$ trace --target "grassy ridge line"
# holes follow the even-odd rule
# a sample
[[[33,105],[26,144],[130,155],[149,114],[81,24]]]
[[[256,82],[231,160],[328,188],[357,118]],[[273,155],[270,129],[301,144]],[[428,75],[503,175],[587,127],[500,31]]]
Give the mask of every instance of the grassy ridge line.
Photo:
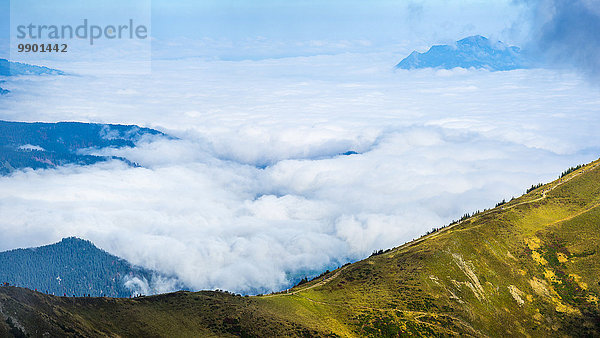
[[[323,280],[318,281],[311,285],[298,289],[296,287],[283,291],[275,293],[272,293],[268,295],[256,296],[262,298],[268,298],[280,296],[288,296],[297,294],[300,292],[306,291],[314,288],[320,286],[324,285],[338,277],[348,266],[344,266],[335,270],[330,273],[330,276]]]
[[[398,247],[397,249],[414,245],[429,238],[434,238],[438,235],[453,230],[465,231],[471,228],[454,229],[467,222],[472,223],[472,222],[490,214],[500,211],[509,210],[516,207],[539,202],[547,198],[547,194],[557,188],[567,183],[574,178],[582,174],[587,170],[592,170],[596,168],[600,165],[600,159],[599,159],[584,166],[580,169],[568,174],[564,177],[548,183],[537,189],[521,196],[512,201],[505,203],[507,204],[484,211],[469,218],[443,228],[438,231],[429,234]],[[535,199],[516,203],[518,201],[529,196],[536,196],[539,192],[541,188],[541,196]],[[561,220],[556,221],[556,223],[576,217],[577,215]],[[581,213],[583,213],[592,209],[598,205],[597,203],[596,205]]]
[[[392,249],[393,250],[399,250],[419,243],[429,238],[433,238],[439,235],[443,232],[451,230],[466,222],[470,222],[481,217],[500,210],[508,210],[518,206],[538,202],[545,199],[548,193],[560,186],[568,182],[575,177],[583,173],[587,170],[592,170],[600,165],[600,160],[596,160],[565,176],[567,178],[560,178],[548,183],[537,189],[518,198],[513,201],[507,202],[507,204],[484,211],[467,219],[459,221],[455,223],[442,228],[438,231],[429,234],[408,242]],[[296,286],[286,290],[265,295],[258,296],[265,298],[277,296],[290,295],[320,286],[331,281],[337,277],[347,266],[334,270],[335,274],[323,280],[315,282],[307,287],[300,288],[300,286]],[[537,194],[542,187],[542,195],[538,198],[531,200],[515,203],[514,202],[526,196]],[[578,216],[579,214],[556,222],[564,221]],[[588,208],[587,212],[592,209],[598,205]],[[546,189],[547,185],[552,187]],[[461,230],[468,230],[466,229],[458,229]]]
[[[476,215],[468,219],[418,239],[414,240],[394,249],[393,251],[381,255],[381,258],[390,257],[407,252],[414,248],[421,248],[423,243],[430,242],[439,239],[447,241],[449,235],[458,230],[462,232],[470,230],[477,231],[475,228],[490,224],[485,222],[481,222],[485,217],[496,216],[508,217],[515,210],[527,205],[537,205],[548,197],[548,194],[558,188],[570,182],[575,178],[598,167],[599,162],[595,161],[570,174],[565,177],[558,179],[543,186],[543,189],[537,189],[514,200],[505,205]],[[325,281],[316,283],[310,287],[303,287],[295,292],[293,292],[310,300],[315,301],[313,298],[306,296],[306,293],[318,287],[324,287],[335,282],[341,271],[340,271]],[[543,224],[538,224],[538,228],[548,227],[563,222],[574,219],[592,210],[598,206],[598,202],[567,217],[556,219],[549,223]],[[322,304],[326,304],[330,306],[345,306],[339,303],[316,301]],[[368,307],[353,305],[349,307],[357,308],[376,309],[373,307]],[[476,329],[470,330],[471,334],[480,335]],[[541,196],[536,198],[524,201],[522,200],[533,197],[541,193]],[[353,269],[358,264],[364,264],[365,260],[352,265]],[[462,227],[464,226],[475,223],[473,226]],[[422,312],[423,315],[430,314],[426,312]],[[458,322],[465,322],[459,319]],[[399,311],[406,312],[404,309]],[[468,323],[466,326],[471,327]],[[365,261],[372,260],[370,258]]]
[[[11,324],[17,326],[16,336],[87,337],[226,337],[244,336],[248,337],[331,336],[326,327],[316,330],[294,322],[278,314],[263,308],[250,297],[242,297],[224,293],[207,291],[197,292],[182,292],[132,299],[102,298],[73,298],[52,296],[17,287],[1,287],[0,292],[0,337],[10,337]]]

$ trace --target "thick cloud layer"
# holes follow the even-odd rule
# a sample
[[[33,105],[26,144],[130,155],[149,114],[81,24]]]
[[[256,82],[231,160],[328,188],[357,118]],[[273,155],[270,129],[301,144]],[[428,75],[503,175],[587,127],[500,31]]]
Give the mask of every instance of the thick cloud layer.
[[[600,141],[598,91],[574,74],[537,70],[490,73],[485,71],[392,71],[395,55],[381,54],[345,55],[232,62],[194,60],[157,61],[150,77],[131,76],[19,78],[10,82],[12,96],[5,98],[0,113],[2,119],[55,121],[62,120],[129,123],[158,128],[180,139],[147,139],[134,149],[91,149],[87,152],[124,156],[144,166],[132,169],[117,161],[92,166],[21,172],[0,179],[0,250],[51,243],[69,235],[90,239],[100,247],[140,265],[174,275],[195,289],[218,288],[248,293],[286,288],[296,276],[333,267],[368,256],[373,250],[399,245],[468,212],[492,206],[498,201],[521,193],[530,185],[553,178],[568,166],[597,158]]]
[[[596,0],[523,0],[533,8],[533,27],[532,44],[540,56],[545,58],[549,61],[565,65],[576,66],[588,76],[597,80],[600,73],[600,33],[600,1]]]

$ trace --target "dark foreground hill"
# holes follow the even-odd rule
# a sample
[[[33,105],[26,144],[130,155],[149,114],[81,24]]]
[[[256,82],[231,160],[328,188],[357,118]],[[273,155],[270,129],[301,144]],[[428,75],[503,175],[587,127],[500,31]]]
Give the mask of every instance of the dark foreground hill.
[[[40,169],[51,168],[67,164],[88,165],[108,160],[112,158],[119,159],[134,165],[126,159],[120,158],[80,154],[80,150],[88,148],[125,147],[134,147],[136,142],[145,135],[166,135],[156,130],[130,125],[116,125],[70,122],[48,123],[33,123],[0,121],[0,175],[9,173],[15,170],[27,168]]]
[[[13,250],[0,253],[0,282],[36,290],[43,292],[57,295],[80,296],[89,295],[94,296],[127,297],[152,290],[141,290],[139,282],[149,284],[157,274],[149,270],[134,266],[125,260],[99,249],[90,242],[76,238],[67,238],[55,244],[34,248]]]
[[[243,297],[220,292],[178,293],[128,299],[54,297],[19,288],[0,288],[0,335],[63,336],[249,336],[264,337],[287,336],[388,336],[528,336],[539,337],[600,336],[600,162],[596,161],[494,209],[486,211],[409,243],[331,272],[315,280],[282,293],[255,297]]]

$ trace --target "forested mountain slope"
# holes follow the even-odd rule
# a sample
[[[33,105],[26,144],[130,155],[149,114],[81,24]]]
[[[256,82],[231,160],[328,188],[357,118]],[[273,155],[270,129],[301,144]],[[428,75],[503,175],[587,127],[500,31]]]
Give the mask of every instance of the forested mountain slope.
[[[143,292],[138,282],[144,282],[148,285],[156,274],[155,272],[134,266],[125,260],[99,249],[90,242],[76,238],[65,238],[60,243],[34,248],[13,250],[0,253],[0,283],[6,283],[60,296],[91,296],[128,297]]]
[[[109,160],[109,157],[81,154],[80,150],[88,148],[123,147],[133,147],[140,138],[145,135],[157,135],[166,136],[162,133],[152,129],[129,125],[119,125],[84,123],[73,122],[43,123],[39,122],[33,123],[0,121],[0,174],[7,174],[19,169],[30,168],[34,169],[51,168],[68,164],[87,165]],[[126,159],[118,158],[130,164],[135,165]]]

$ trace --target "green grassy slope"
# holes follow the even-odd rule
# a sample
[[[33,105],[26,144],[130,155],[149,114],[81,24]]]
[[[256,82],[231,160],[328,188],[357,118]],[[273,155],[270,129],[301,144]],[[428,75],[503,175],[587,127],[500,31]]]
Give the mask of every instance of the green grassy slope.
[[[341,268],[319,279],[283,293],[254,297],[241,297],[216,292],[180,293],[134,299],[68,299],[48,296],[17,288],[0,288],[0,336],[24,332],[35,336],[47,332],[58,335],[181,336],[385,336],[411,335],[434,336],[464,335],[479,336],[600,336],[600,162],[596,161],[554,182],[550,183],[506,204],[387,252]]]

